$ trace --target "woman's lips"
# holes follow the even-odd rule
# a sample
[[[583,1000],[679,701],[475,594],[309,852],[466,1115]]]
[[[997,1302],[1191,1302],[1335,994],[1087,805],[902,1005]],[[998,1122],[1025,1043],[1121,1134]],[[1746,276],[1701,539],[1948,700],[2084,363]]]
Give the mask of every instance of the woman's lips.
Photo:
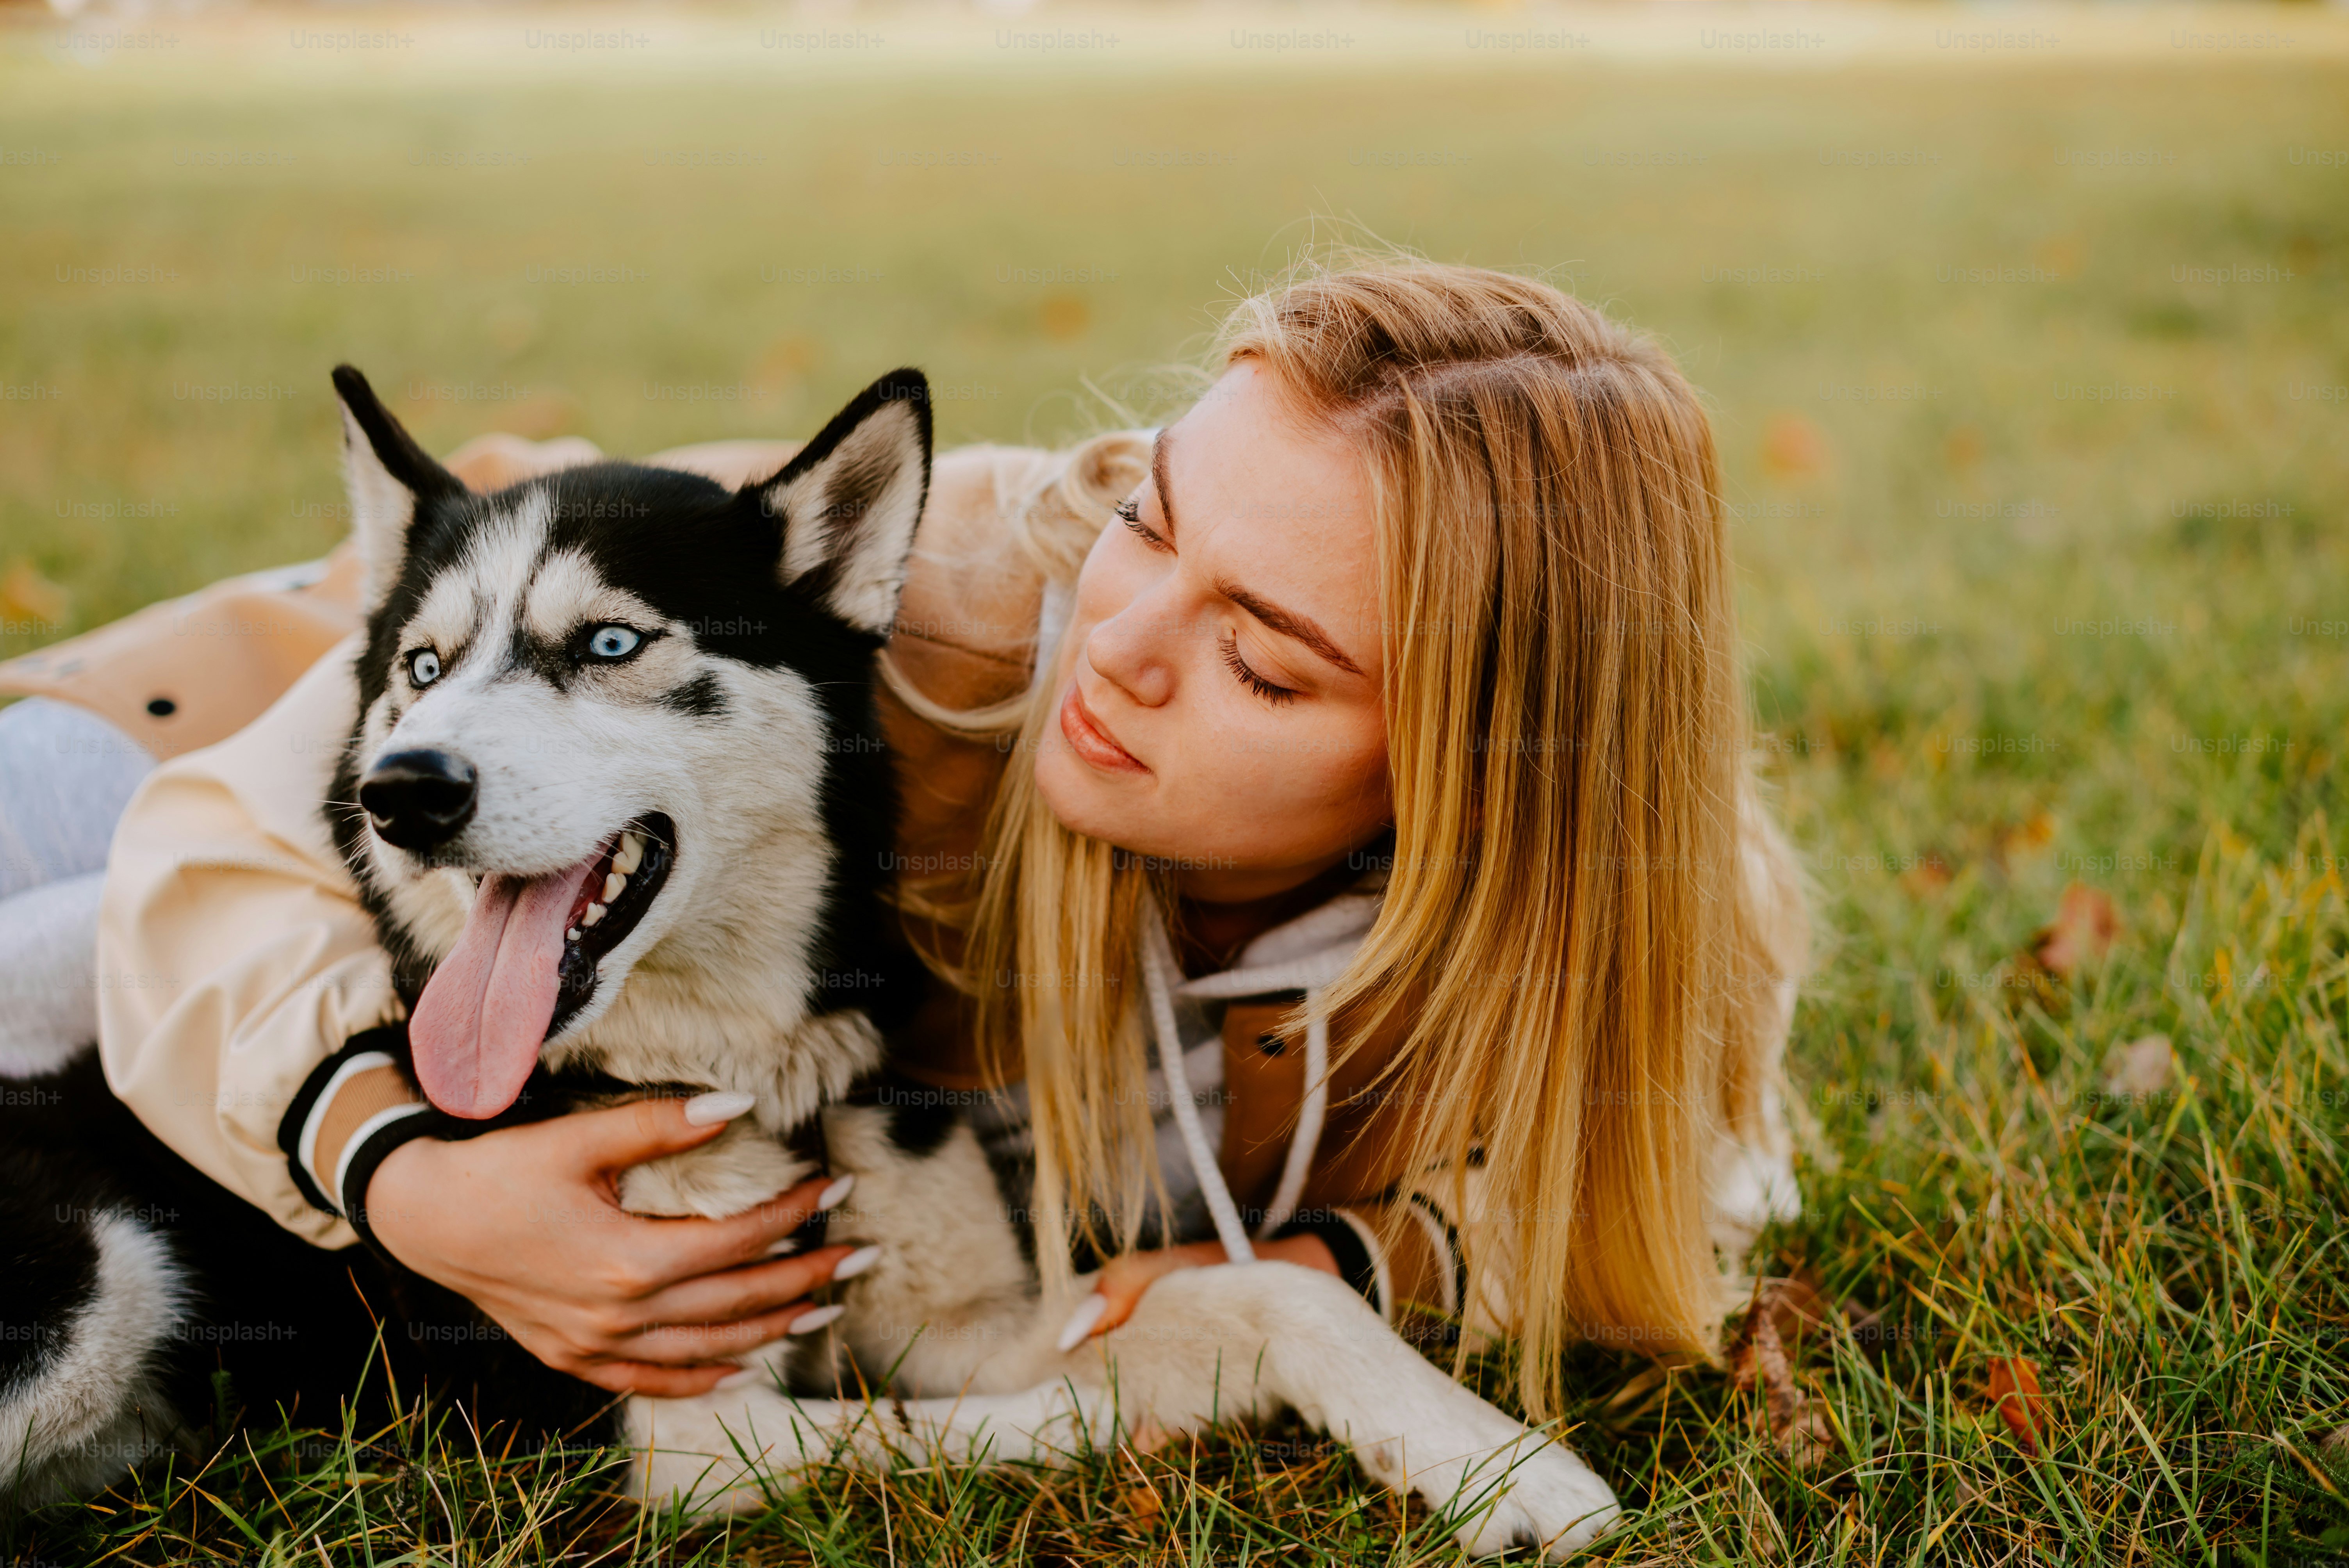
[[[1116,743],[1100,725],[1083,703],[1077,683],[1073,679],[1059,712],[1060,727],[1066,740],[1081,758],[1095,768],[1106,771],[1145,772],[1149,769]]]

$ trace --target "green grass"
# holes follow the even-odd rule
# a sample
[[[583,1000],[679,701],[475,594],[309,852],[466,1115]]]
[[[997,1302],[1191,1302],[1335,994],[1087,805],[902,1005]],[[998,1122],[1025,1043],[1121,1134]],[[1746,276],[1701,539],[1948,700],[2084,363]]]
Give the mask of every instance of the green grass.
[[[1816,882],[1825,940],[1793,1051],[1806,1217],[1764,1240],[1764,1272],[1805,1275],[1852,1315],[1796,1359],[1834,1434],[1824,1463],[1790,1470],[1723,1376],[1578,1351],[1574,1439],[1627,1500],[1632,1522],[1595,1554],[1609,1561],[2349,1563],[2349,1459],[2320,1446],[2348,1423],[2349,834],[2337,762],[2349,717],[2349,406],[2292,394],[2349,383],[2349,174],[2287,153],[2349,145],[2349,74],[2323,57],[1951,59],[1810,71],[1387,57],[1275,68],[1129,48],[1095,67],[1037,66],[976,43],[961,69],[909,47],[826,74],[780,55],[718,70],[399,63],[378,78],[345,76],[261,46],[80,71],[23,30],[0,39],[0,144],[58,156],[0,170],[0,380],[57,390],[0,409],[0,651],[18,651],[227,573],[322,552],[338,530],[327,366],[353,358],[437,448],[502,422],[636,451],[717,434],[802,433],[872,374],[907,360],[975,396],[942,406],[944,439],[1045,439],[1081,427],[1086,378],[1163,416],[1151,368],[1193,346],[1233,284],[1280,261],[1307,213],[1342,214],[1443,257],[1541,266],[1669,341],[1713,401],[1728,476],[1768,770]],[[40,1563],[1421,1562],[1452,1551],[1333,1449],[1288,1428],[1086,1460],[1058,1476],[920,1468],[881,1481],[833,1474],[761,1517],[684,1533],[616,1507],[591,1461],[506,1455],[433,1411],[379,1434],[301,1427],[138,1478],[98,1504],[7,1521],[0,1552]],[[2015,962],[2075,882],[2112,899],[2117,940],[2068,982],[2033,983]],[[2044,1453],[2025,1454],[1989,1407],[1989,1359],[2035,1360],[2051,1413]],[[2154,1033],[2174,1042],[2175,1077],[2143,1099],[2102,1092],[2107,1053]],[[179,281],[104,287],[55,281],[57,267],[176,267]],[[288,282],[293,264],[405,268],[407,282],[352,286]],[[533,285],[531,265],[636,267],[643,284]],[[291,397],[218,407],[173,396],[189,383],[284,386]],[[1001,160],[964,169],[885,166],[883,150],[969,150]],[[169,501],[177,514],[129,523],[58,513],[104,500]],[[1940,161],[1867,170],[1819,161],[1846,148],[1919,149]],[[491,407],[406,397],[409,383],[519,388]],[[2180,283],[2172,267],[2290,267],[2277,283]],[[2057,164],[2064,148],[2174,152],[2151,167]],[[429,150],[530,155],[528,164],[460,169],[409,161]],[[2057,384],[2172,389],[2127,403],[2057,399]],[[646,397],[648,383],[755,391],[698,407]],[[191,147],[292,156],[261,167],[175,163]],[[2038,282],[1944,284],[1941,267],[2025,267]],[[1188,168],[1117,162],[1136,147],[1231,155]],[[1706,155],[1662,167],[1590,162],[1601,148]],[[647,151],[763,154],[766,162],[657,166]],[[761,282],[761,271],[812,266],[867,281]],[[1103,276],[1037,286],[1003,274],[1058,265]],[[1827,387],[1922,387],[1912,400],[1822,397]],[[1378,168],[1364,150],[1444,153],[1436,165]],[[1817,279],[1745,284],[1720,272],[1772,266]],[[2271,24],[2313,38],[2339,26],[2303,9]]]

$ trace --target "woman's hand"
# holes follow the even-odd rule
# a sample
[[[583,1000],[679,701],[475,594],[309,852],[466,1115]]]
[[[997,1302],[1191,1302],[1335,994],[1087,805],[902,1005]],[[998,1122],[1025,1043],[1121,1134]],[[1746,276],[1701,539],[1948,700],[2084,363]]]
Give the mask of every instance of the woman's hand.
[[[1071,1350],[1089,1337],[1106,1332],[1127,1321],[1151,1284],[1163,1275],[1181,1269],[1221,1264],[1229,1257],[1220,1240],[1125,1254],[1107,1264],[1097,1278],[1092,1294],[1082,1299],[1063,1329],[1058,1346],[1063,1352]],[[1255,1243],[1252,1247],[1258,1261],[1284,1261],[1337,1274],[1340,1271],[1327,1245],[1315,1235],[1299,1235],[1278,1241]]]
[[[386,1157],[367,1185],[367,1214],[379,1242],[405,1265],[470,1299],[546,1364],[608,1389],[672,1398],[701,1393],[744,1371],[732,1360],[783,1335],[820,1327],[839,1314],[803,1300],[810,1289],[868,1267],[875,1250],[832,1246],[771,1262],[770,1253],[812,1214],[843,1199],[848,1184],[814,1178],[759,1208],[722,1221],[631,1216],[616,1205],[617,1179],[626,1168],[705,1143],[723,1131],[725,1119],[697,1126],[687,1120],[687,1100],[653,1099],[492,1131],[461,1142],[416,1138]]]

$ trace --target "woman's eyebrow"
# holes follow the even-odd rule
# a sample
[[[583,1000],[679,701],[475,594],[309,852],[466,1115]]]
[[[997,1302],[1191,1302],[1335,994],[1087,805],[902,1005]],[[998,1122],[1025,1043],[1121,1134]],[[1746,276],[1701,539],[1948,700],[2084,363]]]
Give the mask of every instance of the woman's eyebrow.
[[[1218,579],[1215,585],[1218,593],[1240,605],[1268,628],[1299,641],[1327,661],[1356,676],[1365,674],[1310,618],[1278,606],[1228,579]]]

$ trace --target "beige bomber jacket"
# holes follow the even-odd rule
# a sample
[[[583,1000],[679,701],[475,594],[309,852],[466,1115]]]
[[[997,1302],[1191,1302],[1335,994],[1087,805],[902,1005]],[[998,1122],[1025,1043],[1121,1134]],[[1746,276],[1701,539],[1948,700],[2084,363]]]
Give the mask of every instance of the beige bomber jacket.
[[[101,1053],[109,1081],[148,1127],[196,1167],[315,1244],[341,1248],[359,1239],[340,1211],[347,1161],[377,1130],[419,1109],[414,1092],[388,1060],[346,1052],[351,1037],[399,1016],[388,964],[319,811],[356,702],[357,574],[342,551],[316,569],[235,580],[0,667],[0,690],[39,692],[90,706],[168,757],[126,810],[109,858],[99,941]],[[1071,465],[1127,461],[1115,442],[1061,453],[976,446],[939,458],[888,658],[920,695],[954,709],[982,707],[1019,694],[1032,670],[1044,577],[1018,538],[1022,509],[1066,504]],[[1298,1212],[1386,1317],[1412,1299],[1457,1312],[1463,1271],[1448,1219],[1423,1196],[1399,1191],[1400,1128],[1363,1089],[1388,1051],[1373,1040],[1340,1066]],[[1234,997],[1224,1010],[1221,1176],[1242,1207],[1262,1207],[1278,1178],[1306,1088],[1303,1056],[1270,1031],[1298,997]],[[905,799],[897,846],[907,866],[950,865],[972,854],[1006,752],[926,723],[884,686],[880,698]],[[449,466],[478,491],[599,455],[586,444],[489,437],[452,454]],[[686,449],[650,459],[738,484],[781,466],[791,446],[736,441]],[[913,1029],[912,1071],[924,1077],[923,1058],[966,1060],[954,1037],[968,1025],[962,1000],[938,984]],[[175,729],[152,717],[143,693],[165,681],[181,693]],[[1090,474],[1093,491],[1138,483],[1138,472]],[[241,634],[191,639],[184,628],[215,621]],[[1392,1246],[1378,1240],[1389,1208],[1399,1210]]]

